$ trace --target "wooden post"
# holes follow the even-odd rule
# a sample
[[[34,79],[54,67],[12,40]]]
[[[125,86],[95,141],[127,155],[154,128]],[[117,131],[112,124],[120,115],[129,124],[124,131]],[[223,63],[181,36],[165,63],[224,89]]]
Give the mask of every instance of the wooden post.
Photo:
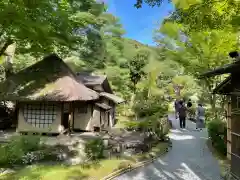
[[[70,109],[69,113],[70,111],[69,116],[69,131],[72,132],[73,128],[73,123],[74,109],[74,105],[73,104],[75,103],[71,102],[69,105],[71,106],[69,107]]]
[[[230,161],[231,159],[231,101],[229,95],[227,98],[227,157]]]

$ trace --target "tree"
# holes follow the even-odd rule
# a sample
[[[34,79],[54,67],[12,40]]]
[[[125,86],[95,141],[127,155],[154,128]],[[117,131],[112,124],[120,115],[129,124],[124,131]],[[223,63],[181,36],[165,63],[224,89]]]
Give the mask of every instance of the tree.
[[[132,83],[133,88],[133,92],[136,93],[136,86],[137,84],[145,74],[144,69],[143,69],[148,62],[149,55],[149,51],[144,49],[140,50],[139,50],[132,60],[129,63],[130,76],[130,80]]]
[[[27,0],[13,1],[8,0],[0,2],[1,9],[0,14],[1,18],[0,23],[0,39],[2,43],[0,50],[0,57],[4,53],[7,47],[14,42],[17,43],[17,53],[30,53],[34,56],[56,51],[61,52],[65,52],[69,50],[75,49],[84,42],[84,34],[90,29],[94,30],[98,22],[96,17],[104,10],[102,5],[97,3],[93,0],[85,0],[81,2],[77,0],[72,1],[54,1],[50,0],[34,1],[25,1]]]
[[[164,40],[160,39],[156,40],[161,44],[169,49],[168,56],[183,66],[185,70],[185,72],[197,78],[201,73],[222,65],[228,63],[230,59],[229,59],[227,55],[231,50],[236,48],[237,44],[236,33],[222,29],[224,30],[216,30],[200,31],[196,32],[189,30],[190,26],[172,21],[174,22],[167,22],[161,27],[160,32],[165,35]],[[207,97],[209,98],[212,109],[214,113],[215,111],[216,96],[211,93],[213,87],[221,81],[223,77],[218,77],[211,79],[205,79],[199,82],[203,88],[207,89],[208,93]]]
[[[202,1],[192,0],[185,4],[184,6],[182,2],[180,3],[182,4],[178,4],[174,3],[177,9],[171,16],[169,20],[183,24],[188,27],[189,31],[198,31],[198,32],[203,30],[205,31],[210,29],[213,30],[231,29],[238,30],[240,17],[239,14],[239,10],[240,6],[238,1],[214,0],[204,0]]]
[[[153,7],[154,6],[159,6],[165,1],[163,0],[136,0],[136,2],[134,6],[137,8],[141,8],[143,3],[147,3],[149,5]]]
[[[167,21],[172,21],[180,23],[189,26],[189,31],[198,31],[210,29],[216,29],[220,30],[228,28],[232,28],[237,32],[240,25],[240,5],[238,1],[234,0],[229,0],[231,1],[225,0],[167,0],[175,6],[175,10]],[[162,3],[167,1],[161,0],[136,0],[135,8],[136,7],[141,9],[143,2],[151,6],[158,6],[162,5]]]

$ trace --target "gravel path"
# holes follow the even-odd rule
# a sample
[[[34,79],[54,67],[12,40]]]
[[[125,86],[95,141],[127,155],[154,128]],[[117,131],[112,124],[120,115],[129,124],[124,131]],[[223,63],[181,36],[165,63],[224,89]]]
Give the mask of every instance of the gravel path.
[[[172,141],[173,145],[172,149],[164,156],[158,159],[153,163],[144,167],[137,169],[116,178],[114,180],[221,180],[220,175],[220,171],[217,160],[214,158],[206,145],[207,135],[206,129],[201,132],[195,130],[195,124],[187,120],[187,127],[185,130],[179,129],[178,120],[173,120],[173,126],[177,129],[173,129],[169,135]]]

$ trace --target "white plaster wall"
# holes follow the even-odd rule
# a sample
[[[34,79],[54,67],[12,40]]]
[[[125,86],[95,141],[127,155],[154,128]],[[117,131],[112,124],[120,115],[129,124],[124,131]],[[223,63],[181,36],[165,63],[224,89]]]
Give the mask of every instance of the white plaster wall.
[[[75,104],[74,113],[74,129],[81,130],[91,131],[92,129],[91,123],[92,117],[92,105],[90,104],[86,104],[88,109],[87,108],[87,113],[79,113],[78,110],[78,106],[82,105],[80,104]]]
[[[56,104],[56,108],[57,114],[56,118],[51,125],[47,128],[40,128],[32,126],[32,125],[25,121],[23,114],[23,105],[25,104],[21,104],[19,108],[18,119],[17,132],[31,132],[48,133],[59,133],[61,130],[61,106],[60,104]]]

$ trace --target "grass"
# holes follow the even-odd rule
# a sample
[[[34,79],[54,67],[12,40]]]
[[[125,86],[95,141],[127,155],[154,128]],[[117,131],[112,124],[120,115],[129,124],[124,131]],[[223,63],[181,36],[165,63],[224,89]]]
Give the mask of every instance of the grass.
[[[220,168],[221,172],[221,176],[224,177],[225,177],[229,170],[230,166],[229,161],[226,156],[225,156],[220,153],[213,147],[210,139],[208,139],[207,144],[208,147],[214,156],[218,161]]]
[[[0,175],[0,180],[34,180],[32,179],[39,180],[50,180],[55,179],[59,180],[80,179],[82,180],[87,179],[100,179],[106,176],[115,170],[118,169],[121,163],[125,162],[132,165],[137,162],[145,159],[150,158],[150,153],[155,157],[161,153],[166,152],[167,147],[170,144],[166,142],[162,142],[157,145],[151,149],[151,151],[147,153],[140,155],[133,156],[130,158],[123,158],[115,159],[117,158],[102,160],[97,163],[93,163],[85,166],[81,165],[70,166],[60,165],[36,165],[23,168],[13,173],[5,175]]]

